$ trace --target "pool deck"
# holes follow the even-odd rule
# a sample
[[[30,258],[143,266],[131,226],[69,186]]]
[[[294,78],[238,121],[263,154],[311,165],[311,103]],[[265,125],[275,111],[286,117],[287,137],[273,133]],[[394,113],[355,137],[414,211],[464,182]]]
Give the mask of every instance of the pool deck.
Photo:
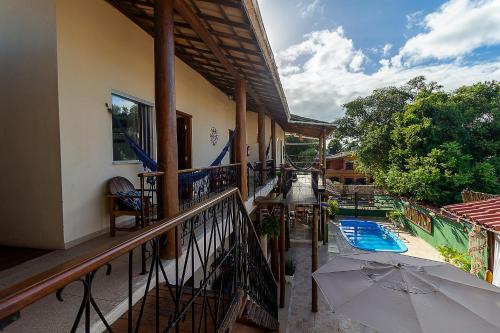
[[[303,226],[298,229],[297,237],[292,236],[291,248],[286,254],[287,258],[294,258],[296,269],[293,283],[287,285],[286,302],[285,308],[281,309],[279,313],[281,332],[293,333],[306,332],[313,332],[324,333],[328,332],[373,333],[377,331],[353,321],[342,315],[333,313],[320,291],[318,295],[318,313],[311,313],[311,247],[310,238],[303,236],[309,235],[308,226]],[[329,243],[323,246],[320,241],[318,249],[318,263],[320,267],[336,256],[342,254],[360,253],[364,252],[353,247],[345,240],[335,222],[329,221]],[[392,225],[383,219],[369,218],[380,223],[393,230],[406,244],[409,251],[403,254],[422,258],[443,261],[437,250],[421,239],[404,231],[394,229]],[[373,304],[376,306],[376,299]]]

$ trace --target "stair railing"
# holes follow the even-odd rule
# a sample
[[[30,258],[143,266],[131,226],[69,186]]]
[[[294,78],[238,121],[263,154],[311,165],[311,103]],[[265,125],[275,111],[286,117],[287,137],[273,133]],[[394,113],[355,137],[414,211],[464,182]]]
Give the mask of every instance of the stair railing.
[[[0,327],[14,325],[27,306],[49,295],[64,303],[65,287],[74,283],[80,283],[82,287],[81,303],[73,318],[63,318],[55,316],[60,326],[71,332],[80,331],[90,332],[97,324],[109,332],[125,330],[130,333],[143,331],[145,326],[164,332],[186,330],[193,331],[218,331],[227,328],[227,317],[233,317],[243,291],[277,320],[277,286],[260,246],[259,241],[237,188],[232,188],[210,198],[198,205],[177,215],[130,234],[116,242],[60,265],[0,291]],[[93,286],[103,282],[102,278],[117,279],[116,284],[121,278],[128,285],[127,308],[118,321],[112,324],[100,308],[98,295],[94,294]],[[147,282],[139,288],[133,282],[141,270],[134,263],[134,251],[140,251],[142,246],[147,246],[152,254],[148,259]],[[174,229],[176,255],[172,262],[162,260],[159,253],[166,246],[163,235]],[[128,274],[112,274],[113,260],[123,256],[128,257]],[[106,277],[96,278],[96,271],[106,268]],[[179,252],[181,244],[181,230],[185,231],[184,243],[181,256]],[[96,312],[98,320],[91,320],[91,312]],[[137,294],[143,296],[138,302],[133,301]],[[160,300],[169,304],[168,310]],[[45,311],[59,311],[51,307]]]

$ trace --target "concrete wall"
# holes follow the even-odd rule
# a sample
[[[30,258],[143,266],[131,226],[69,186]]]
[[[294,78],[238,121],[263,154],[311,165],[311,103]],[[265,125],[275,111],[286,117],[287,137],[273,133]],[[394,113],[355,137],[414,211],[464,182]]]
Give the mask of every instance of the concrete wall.
[[[26,246],[44,248],[62,248],[64,244],[62,218],[61,176],[57,81],[55,0],[17,0],[0,2],[0,98],[1,102],[0,123],[0,155],[2,159],[0,166],[2,190],[0,196],[2,216],[0,226],[0,243],[4,245]]]
[[[106,229],[110,223],[105,197],[107,181],[112,177],[120,175],[134,181],[142,168],[139,164],[112,164],[112,142],[111,119],[104,105],[111,102],[111,91],[118,91],[154,103],[154,72],[153,39],[122,14],[107,3],[100,0],[77,1],[57,0],[57,27],[59,78],[59,89],[62,153],[65,242],[70,244],[86,235],[92,236]],[[229,129],[235,128],[235,105],[229,98],[184,63],[176,59],[176,97],[177,109],[192,116],[192,167],[208,166],[220,152],[228,140]],[[215,147],[209,142],[210,127],[215,127],[220,135]],[[229,153],[223,162],[229,163]]]

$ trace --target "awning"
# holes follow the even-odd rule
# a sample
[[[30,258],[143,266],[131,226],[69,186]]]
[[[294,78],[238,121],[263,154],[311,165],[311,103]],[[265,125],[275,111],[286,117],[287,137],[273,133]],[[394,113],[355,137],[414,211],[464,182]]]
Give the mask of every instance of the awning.
[[[461,218],[480,225],[491,230],[500,231],[500,197],[490,199],[465,203],[449,205],[442,207],[442,210],[449,213],[458,218]]]

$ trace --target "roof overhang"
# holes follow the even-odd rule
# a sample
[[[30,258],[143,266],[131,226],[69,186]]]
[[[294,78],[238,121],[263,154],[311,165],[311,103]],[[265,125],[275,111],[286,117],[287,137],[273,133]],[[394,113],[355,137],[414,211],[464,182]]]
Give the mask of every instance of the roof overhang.
[[[174,18],[175,55],[199,73],[228,96],[235,96],[236,81],[243,78],[247,84],[247,110],[254,111],[262,109],[283,127],[289,122],[290,114],[277,69],[256,0],[176,0]],[[155,0],[106,0],[154,38],[154,16]],[[200,34],[201,29],[206,34]]]
[[[292,114],[290,119],[285,128],[286,132],[300,134],[305,136],[318,138],[323,135],[328,136],[336,127],[334,124],[313,119],[299,116]]]

